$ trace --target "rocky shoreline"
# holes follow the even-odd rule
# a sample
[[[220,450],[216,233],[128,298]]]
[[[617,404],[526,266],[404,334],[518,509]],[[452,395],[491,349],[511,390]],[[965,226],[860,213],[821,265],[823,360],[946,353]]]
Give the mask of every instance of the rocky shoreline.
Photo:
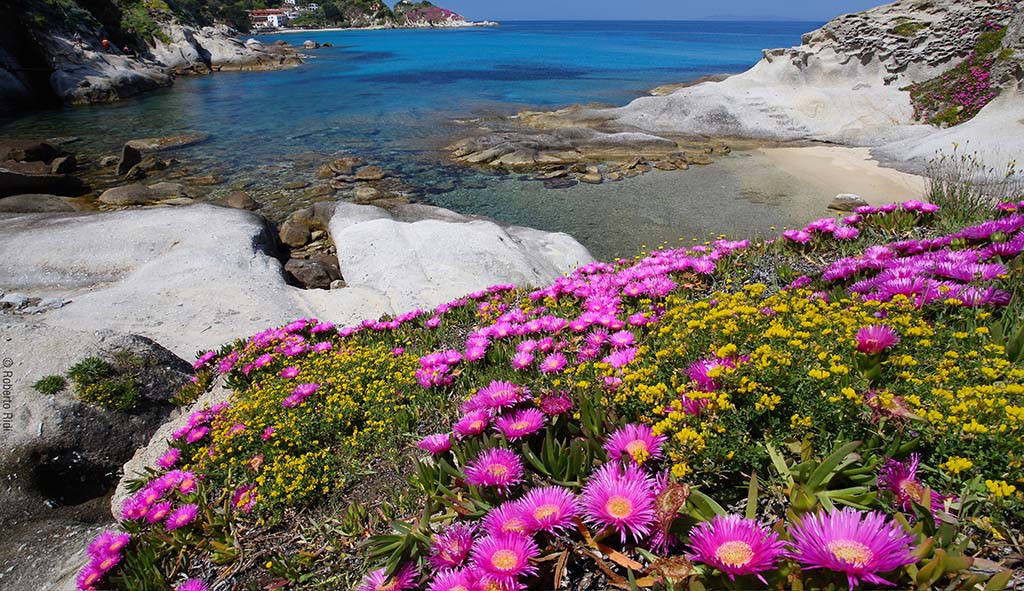
[[[920,174],[935,154],[973,143],[983,163],[1001,172],[1024,148],[1024,7],[987,0],[965,4],[950,0],[922,3],[904,0],[852,15],[845,15],[804,36],[801,47],[765,50],[763,59],[746,73],[654,88],[650,94],[621,107],[579,105],[548,112],[525,111],[499,121],[484,121],[466,128],[465,137],[448,147],[452,160],[462,164],[512,172],[526,171],[589,182],[632,176],[636,169],[685,170],[688,165],[702,163],[731,144],[810,142],[872,148],[878,159],[902,171]],[[990,77],[999,96],[968,122],[945,130],[917,121],[909,90],[915,84],[942,76],[970,56],[989,32],[1000,32],[1001,39]]]
[[[270,71],[297,66],[302,63],[302,53],[284,43],[266,45],[255,39],[242,40],[238,32],[224,25],[199,27],[187,25],[172,18],[160,23],[158,33],[135,49],[104,44],[107,38],[117,36],[103,28],[85,23],[79,28],[53,27],[37,29],[25,38],[0,34],[0,78],[0,115],[51,104],[78,105],[108,103],[172,85],[175,76],[232,71]]]

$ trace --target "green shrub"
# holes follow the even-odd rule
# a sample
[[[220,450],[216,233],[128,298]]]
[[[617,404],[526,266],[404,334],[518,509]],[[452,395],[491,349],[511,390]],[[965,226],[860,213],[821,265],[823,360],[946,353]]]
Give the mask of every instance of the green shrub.
[[[77,397],[84,402],[97,405],[108,410],[127,411],[137,407],[141,399],[140,381],[129,373],[120,371],[107,361],[97,356],[90,356],[80,361],[69,369],[68,376],[74,383]],[[128,354],[118,353],[114,357],[124,360]]]
[[[979,55],[987,55],[992,53],[1001,48],[1004,39],[1006,34],[1006,28],[1004,27],[997,30],[991,30],[983,32],[979,37],[976,44],[976,50]]]
[[[136,408],[141,398],[138,381],[133,376],[117,376],[117,377],[80,387],[78,391],[78,398],[84,402],[97,405],[109,410],[120,411],[128,411]]]
[[[930,25],[926,23],[915,21],[907,21],[899,24],[892,29],[893,34],[903,37],[914,37],[923,30],[927,29]]]
[[[67,375],[76,385],[81,386],[94,384],[113,375],[114,369],[112,365],[103,359],[97,356],[90,356],[78,362],[69,369]]]
[[[44,377],[35,383],[32,387],[37,391],[46,395],[53,395],[65,389],[66,385],[66,381],[64,377],[57,375],[50,375]]]

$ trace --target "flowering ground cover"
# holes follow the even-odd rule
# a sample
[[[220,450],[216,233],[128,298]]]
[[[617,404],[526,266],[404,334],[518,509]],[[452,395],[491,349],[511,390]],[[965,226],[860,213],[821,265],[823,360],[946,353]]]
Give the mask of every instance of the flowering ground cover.
[[[1021,295],[1024,203],[1005,203],[967,226],[945,231],[940,208],[912,201],[816,221],[766,244],[721,240],[687,248],[663,248],[628,260],[588,265],[540,290],[495,286],[443,305],[344,328],[306,318],[198,357],[190,399],[221,378],[235,391],[229,402],[197,410],[124,504],[120,531],[104,534],[90,548],[91,563],[81,572],[79,589],[328,589],[461,591],[521,589],[898,588],[1003,589],[1019,574],[1024,516],[1024,331]]]
[[[975,49],[966,59],[935,78],[908,87],[915,110],[915,119],[941,126],[952,126],[970,120],[998,95],[998,88],[993,84],[992,77],[993,65],[1011,56],[1000,51],[1006,32],[1005,26],[994,22],[988,22],[979,37]]]

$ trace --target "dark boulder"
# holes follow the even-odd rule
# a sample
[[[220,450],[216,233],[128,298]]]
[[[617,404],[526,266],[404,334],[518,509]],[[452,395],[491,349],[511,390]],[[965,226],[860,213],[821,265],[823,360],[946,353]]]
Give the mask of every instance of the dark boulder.
[[[139,164],[142,160],[141,152],[127,143],[122,149],[121,155],[117,167],[117,175],[126,175],[135,165]]]

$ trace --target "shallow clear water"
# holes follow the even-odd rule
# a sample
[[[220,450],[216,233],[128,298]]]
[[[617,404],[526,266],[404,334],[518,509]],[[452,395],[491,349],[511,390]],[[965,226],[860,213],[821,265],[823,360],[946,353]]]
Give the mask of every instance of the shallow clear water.
[[[114,151],[127,139],[187,131],[211,134],[210,141],[183,150],[177,157],[199,171],[215,170],[229,180],[224,189],[251,181],[270,186],[310,172],[308,153],[353,153],[404,175],[410,183],[429,189],[420,198],[470,213],[485,213],[503,221],[571,232],[603,256],[639,247],[641,238],[602,244],[603,236],[625,230],[619,227],[592,228],[592,221],[530,204],[558,196],[537,183],[523,183],[438,164],[434,149],[446,143],[459,128],[452,120],[534,107],[555,108],[577,102],[625,103],[657,85],[688,80],[709,74],[740,72],[759,60],[762,48],[794,46],[816,23],[663,22],[513,22],[491,29],[312,32],[260,38],[266,44],[282,38],[295,45],[310,39],[335,46],[308,52],[314,57],[303,67],[271,73],[232,73],[178,79],[173,88],[113,105],[34,113],[0,125],[0,135],[42,137],[79,135],[78,151]],[[630,182],[616,184],[616,190],[630,193]],[[644,228],[626,228],[629,234]]]

